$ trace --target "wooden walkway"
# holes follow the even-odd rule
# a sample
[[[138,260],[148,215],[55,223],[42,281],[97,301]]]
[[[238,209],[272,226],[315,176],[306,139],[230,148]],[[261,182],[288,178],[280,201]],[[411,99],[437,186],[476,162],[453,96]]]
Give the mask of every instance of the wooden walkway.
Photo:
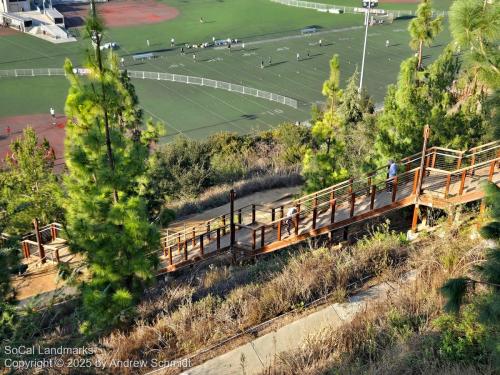
[[[414,212],[412,229],[416,230],[420,206],[448,209],[453,206],[482,199],[484,195],[480,185],[488,180],[500,185],[500,140],[465,151],[460,151],[436,147],[424,148],[423,152],[400,160],[398,164],[398,175],[391,180],[387,178],[387,168],[383,167],[355,179],[350,179],[314,193],[300,197],[285,205],[269,206],[254,204],[238,207],[232,192],[232,211],[209,220],[201,225],[180,229],[161,238],[159,274],[175,271],[224,253],[232,252],[235,258],[254,256],[278,250],[321,235],[329,235],[342,228],[346,239],[349,226],[409,206],[414,206]],[[60,238],[61,225],[54,223],[42,228],[35,222],[35,231],[24,236],[21,244],[24,257],[42,263],[64,261],[69,254],[65,241]],[[284,216],[292,206],[296,208],[296,213],[291,217]]]
[[[409,156],[398,163],[399,173],[393,180],[387,179],[387,168],[381,168],[356,179],[350,179],[320,191],[298,198],[286,206],[266,207],[258,205],[237,206],[233,211],[207,221],[204,225],[183,229],[162,238],[161,261],[160,273],[171,272],[231,250],[236,257],[245,256],[254,256],[278,250],[300,242],[344,228],[345,236],[350,225],[385,214],[390,211],[414,205],[413,230],[417,225],[419,206],[447,209],[453,206],[482,199],[484,195],[481,188],[482,181],[491,181],[500,185],[500,140],[466,151],[459,151],[436,147],[426,149],[423,164],[421,154]],[[297,213],[290,218],[285,215],[290,207],[296,207]],[[231,215],[234,221],[231,225]]]

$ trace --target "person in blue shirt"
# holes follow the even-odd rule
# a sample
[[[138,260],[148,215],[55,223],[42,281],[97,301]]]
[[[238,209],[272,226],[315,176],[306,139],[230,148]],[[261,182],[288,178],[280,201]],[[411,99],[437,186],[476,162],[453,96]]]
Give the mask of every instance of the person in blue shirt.
[[[387,187],[387,191],[392,192],[393,182],[394,177],[397,175],[397,164],[392,160],[390,160],[388,164],[388,176]]]

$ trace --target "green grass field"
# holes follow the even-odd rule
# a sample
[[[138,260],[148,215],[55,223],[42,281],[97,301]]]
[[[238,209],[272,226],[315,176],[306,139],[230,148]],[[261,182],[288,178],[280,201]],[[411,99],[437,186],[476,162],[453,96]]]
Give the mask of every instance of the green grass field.
[[[197,76],[226,81],[269,91],[297,99],[300,104],[297,110],[277,103],[215,89],[162,81],[135,81],[141,104],[147,114],[166,123],[168,132],[167,140],[181,132],[193,138],[201,138],[216,131],[227,130],[242,132],[272,127],[284,121],[308,120],[311,103],[322,101],[321,86],[328,74],[328,61],[335,52],[341,57],[342,79],[347,79],[361,62],[364,31],[362,15],[330,15],[311,10],[288,7],[265,0],[235,0],[222,2],[214,0],[164,1],[179,8],[181,15],[173,20],[157,24],[106,30],[106,40],[118,42],[121,48],[116,52],[125,58],[129,70],[159,71]],[[370,27],[365,72],[365,85],[377,103],[383,102],[387,84],[395,82],[400,62],[413,54],[408,45],[407,20],[399,20],[390,25]],[[66,56],[78,65],[83,59],[87,41],[55,45],[27,35],[0,36],[0,69],[43,67],[61,67]],[[51,105],[62,113],[67,86],[63,78],[44,78],[0,79],[0,116],[46,112]],[[230,53],[227,48],[198,50],[195,63],[190,52],[182,57],[178,48],[170,49],[170,38],[174,37],[177,43],[210,41],[213,35],[217,38],[237,38],[246,42],[245,51],[235,45]],[[446,29],[435,42],[433,47],[424,49],[426,61],[434,59],[450,39]],[[156,51],[158,59],[144,63],[134,63],[131,57],[134,53]],[[314,24],[321,33],[300,37],[300,29]],[[335,4],[357,6],[357,1],[339,0]],[[263,70],[259,65],[263,59],[267,64]],[[385,48],[385,40],[390,40],[391,47]],[[198,21],[202,15],[206,21],[203,25]],[[301,61],[296,61],[296,53],[301,54]],[[319,39],[323,40],[323,48],[317,45]],[[150,39],[150,48],[146,46],[146,39]],[[444,0],[441,5],[452,2]],[[273,64],[267,65],[270,57]]]

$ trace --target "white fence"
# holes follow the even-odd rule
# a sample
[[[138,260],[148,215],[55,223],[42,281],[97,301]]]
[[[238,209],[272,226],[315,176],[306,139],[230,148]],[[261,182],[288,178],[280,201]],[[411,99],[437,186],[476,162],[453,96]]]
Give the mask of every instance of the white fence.
[[[128,76],[132,78],[177,82],[181,83],[201,86],[205,86],[260,98],[279,103],[297,109],[298,105],[297,100],[281,95],[262,90],[226,82],[199,77],[167,73],[139,71],[128,71]],[[0,78],[24,77],[45,76],[65,76],[65,69],[51,68],[43,69],[28,69],[0,70]],[[86,69],[79,69],[74,73],[86,74]]]
[[[365,13],[367,9],[360,7],[353,7],[336,5],[297,0],[270,0],[270,1],[284,5],[315,10],[323,12],[334,13],[352,13],[354,14]],[[378,8],[372,8],[370,11],[371,14],[380,15],[384,15],[390,13],[394,15],[394,17],[411,16],[415,15],[416,11],[408,10],[386,10]],[[447,12],[445,11],[433,11],[433,16],[446,16]]]
[[[216,89],[220,89],[245,95],[248,95],[276,102],[296,109],[298,106],[297,100],[281,95],[262,90],[231,83],[199,77],[167,73],[136,71],[128,71],[129,77],[139,79],[146,79],[177,82],[194,85],[211,87]]]

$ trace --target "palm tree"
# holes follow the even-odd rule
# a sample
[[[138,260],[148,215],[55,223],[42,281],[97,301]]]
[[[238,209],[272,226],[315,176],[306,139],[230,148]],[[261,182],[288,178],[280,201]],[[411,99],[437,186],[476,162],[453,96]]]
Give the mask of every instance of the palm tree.
[[[418,50],[418,69],[422,69],[422,53],[423,45],[430,46],[433,40],[442,29],[443,16],[433,18],[431,2],[430,0],[423,0],[417,9],[416,16],[410,23],[408,29],[411,37],[410,46],[413,50]]]

